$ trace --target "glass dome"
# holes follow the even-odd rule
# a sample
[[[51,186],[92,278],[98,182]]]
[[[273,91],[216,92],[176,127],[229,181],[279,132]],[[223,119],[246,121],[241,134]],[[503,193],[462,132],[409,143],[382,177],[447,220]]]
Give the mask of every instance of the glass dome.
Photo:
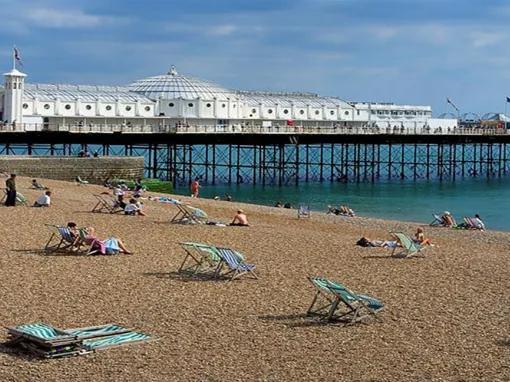
[[[229,99],[233,100],[238,98],[234,92],[213,83],[178,74],[174,66],[167,74],[145,78],[134,82],[128,86],[129,90],[153,99],[173,99],[180,98],[188,100],[198,99],[197,98],[209,100],[217,99],[225,101]]]

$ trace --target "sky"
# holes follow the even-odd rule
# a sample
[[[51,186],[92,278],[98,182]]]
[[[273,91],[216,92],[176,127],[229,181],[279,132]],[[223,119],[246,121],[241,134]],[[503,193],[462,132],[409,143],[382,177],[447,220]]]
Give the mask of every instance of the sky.
[[[218,83],[228,88],[248,90],[304,91],[339,97],[351,101],[390,102],[409,104],[431,105],[436,116],[454,110],[445,102],[448,96],[463,113],[504,112],[506,96],[510,96],[510,88],[506,85],[510,80],[510,0],[187,0],[183,1],[167,0],[0,0],[0,69],[11,69],[13,44],[20,50],[23,63],[22,70],[28,74],[28,82],[121,85],[146,77],[166,73],[173,64],[180,73]]]

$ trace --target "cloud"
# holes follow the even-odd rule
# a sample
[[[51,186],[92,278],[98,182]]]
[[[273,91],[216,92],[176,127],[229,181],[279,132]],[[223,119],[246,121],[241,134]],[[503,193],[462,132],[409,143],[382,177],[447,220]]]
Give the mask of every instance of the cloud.
[[[228,25],[223,25],[213,26],[209,28],[208,27],[208,31],[211,35],[218,36],[226,36],[230,35],[236,31],[237,27],[233,25],[227,24]]]
[[[495,45],[503,41],[506,37],[506,35],[502,33],[494,32],[476,31],[471,33],[471,43],[473,47],[477,48],[481,48]]]
[[[67,9],[36,8],[32,9],[28,9],[24,16],[28,22],[32,22],[41,27],[54,28],[90,28],[110,23],[115,20],[110,17],[90,14],[86,13],[82,10],[78,9]]]

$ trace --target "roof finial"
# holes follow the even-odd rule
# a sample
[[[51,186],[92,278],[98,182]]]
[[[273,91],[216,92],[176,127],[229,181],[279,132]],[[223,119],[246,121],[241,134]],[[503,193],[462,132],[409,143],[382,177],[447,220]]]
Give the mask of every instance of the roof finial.
[[[169,72],[168,73],[169,75],[173,75],[173,76],[177,75],[177,71],[175,65],[172,65]]]

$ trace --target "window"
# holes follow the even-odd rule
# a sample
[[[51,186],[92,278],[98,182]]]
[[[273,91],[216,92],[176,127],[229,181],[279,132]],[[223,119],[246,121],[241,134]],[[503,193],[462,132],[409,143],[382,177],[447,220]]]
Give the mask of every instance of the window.
[[[151,107],[149,106],[147,106],[143,109],[146,111],[150,111],[151,109]]]
[[[360,115],[360,110],[357,110],[357,115]]]
[[[16,89],[17,86],[16,83],[13,83],[12,85],[12,89]]]
[[[335,111],[333,110],[331,110],[330,113],[330,115],[335,115]]]
[[[346,112],[344,113],[347,117],[349,115],[349,111],[345,111]]]
[[[235,108],[236,108],[236,104],[233,104],[232,107]]]
[[[284,114],[288,114],[289,111],[286,109],[284,109],[283,112]]]
[[[66,110],[70,110],[71,109],[71,105],[70,104],[66,104],[65,107]]]
[[[113,108],[109,105],[107,105],[105,109],[108,111],[109,111]]]
[[[252,109],[252,113],[254,114],[258,111],[256,109]]]
[[[319,115],[320,113],[319,109],[318,111],[317,109],[315,112],[315,115]]]
[[[23,109],[28,109],[28,105],[29,104],[25,103],[22,105]]]
[[[87,110],[91,110],[92,109],[91,105],[86,105],[85,108]]]
[[[227,105],[223,103],[222,106],[222,108],[225,108],[226,106]]]
[[[207,103],[206,106],[208,108],[212,107],[211,106],[211,103]]]
[[[131,106],[126,106],[125,109],[126,111],[130,111],[132,109]]]
[[[44,110],[45,108],[46,110],[50,109],[50,105],[48,104],[44,104],[43,108],[44,106]]]
[[[271,110],[270,108],[268,111],[269,114],[272,114],[273,112],[272,108]]]
[[[299,113],[299,114],[303,115],[304,114],[304,110],[300,110]]]
[[[191,107],[189,108],[193,107],[193,103],[188,103],[188,107]]]
[[[168,106],[170,107],[174,107],[174,103],[169,103]]]

